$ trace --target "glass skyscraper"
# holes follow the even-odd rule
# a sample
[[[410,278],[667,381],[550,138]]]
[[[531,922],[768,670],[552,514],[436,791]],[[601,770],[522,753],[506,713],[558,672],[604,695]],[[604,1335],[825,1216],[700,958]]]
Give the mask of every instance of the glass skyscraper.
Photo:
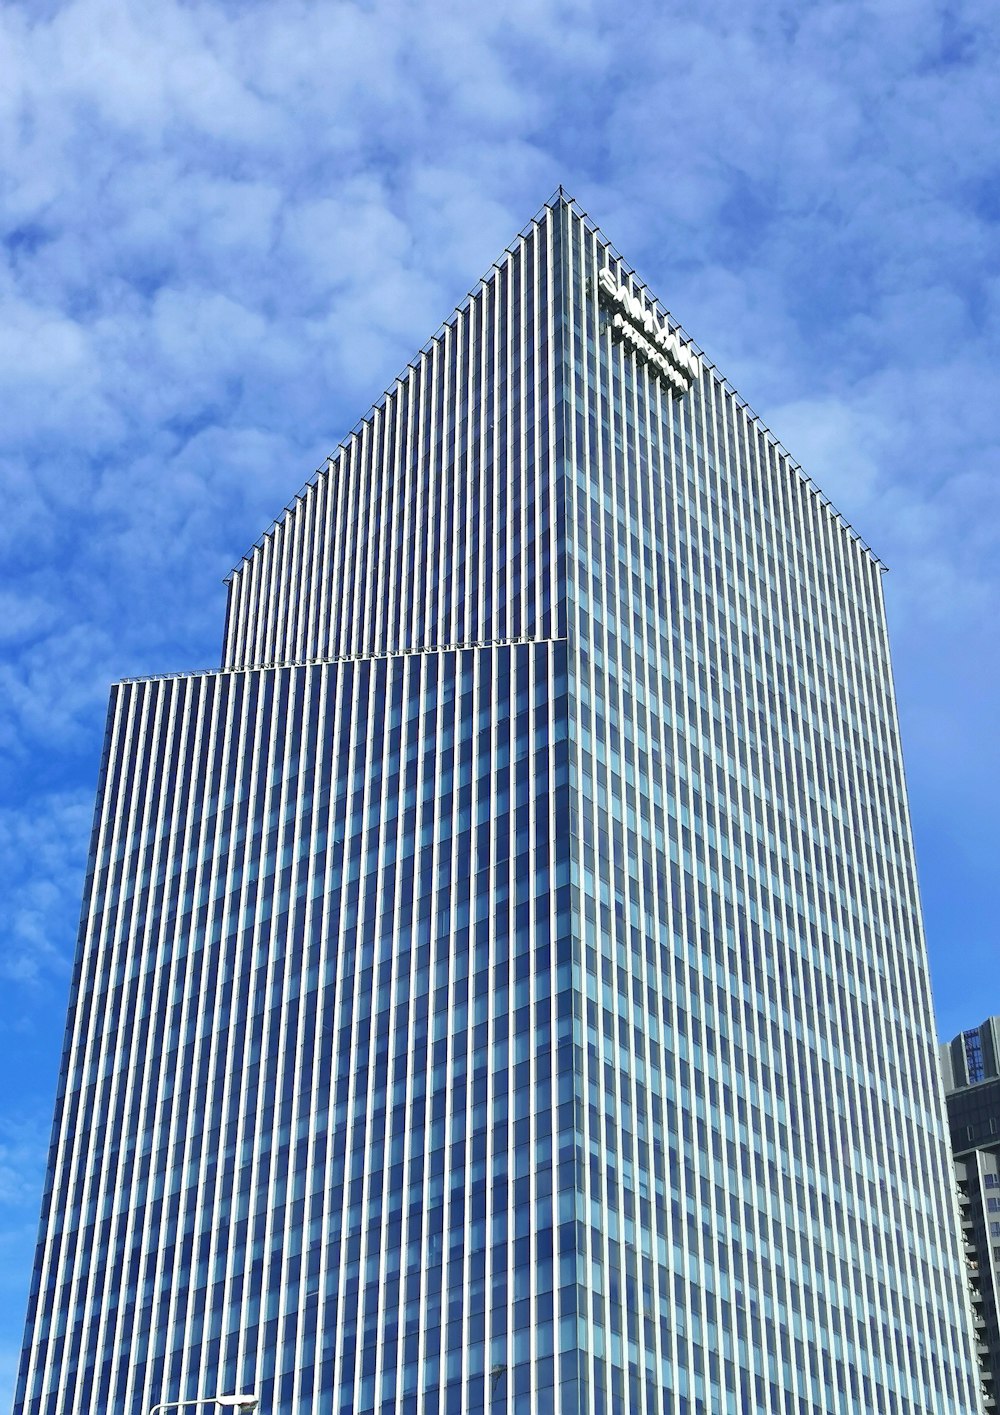
[[[113,688],[16,1415],[139,1415],[159,1400],[255,1389],[264,1415],[458,1415],[474,1411],[652,1415],[974,1412],[980,1409],[886,637],[879,562],[578,208],[560,193],[541,211],[231,574],[221,670],[122,683]]]
[[[957,1036],[940,1050],[960,1209],[962,1233],[978,1355],[987,1412],[995,1411],[1000,1385],[1000,1017],[995,1016]]]

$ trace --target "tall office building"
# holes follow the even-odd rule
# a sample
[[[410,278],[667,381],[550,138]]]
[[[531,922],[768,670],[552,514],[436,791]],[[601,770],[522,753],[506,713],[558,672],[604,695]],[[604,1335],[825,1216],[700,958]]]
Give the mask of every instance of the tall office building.
[[[1000,1391],[1000,1017],[991,1017],[978,1027],[963,1032],[941,1048],[947,1106],[958,1187],[962,1228],[978,1355],[988,1410],[994,1410]]]
[[[883,614],[880,564],[576,206],[560,194],[542,209],[231,575],[221,670],[118,684],[112,693],[87,892],[17,1410],[25,1415],[138,1415],[159,1399],[254,1388],[266,1415],[783,1412],[975,1412],[979,1406]]]

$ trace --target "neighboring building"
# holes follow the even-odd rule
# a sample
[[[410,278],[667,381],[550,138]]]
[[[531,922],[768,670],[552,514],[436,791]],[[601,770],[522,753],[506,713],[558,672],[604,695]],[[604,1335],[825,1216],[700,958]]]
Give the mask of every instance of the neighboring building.
[[[995,1409],[1000,1389],[1000,1017],[991,1017],[980,1026],[964,1032],[940,1048],[959,1197],[963,1235],[977,1344],[989,1409]]]
[[[256,1388],[264,1415],[538,1413],[975,1412],[979,1403],[877,560],[577,208],[560,193],[528,226],[232,574],[221,670],[114,686],[17,1410],[25,1415],[141,1415],[158,1399]]]

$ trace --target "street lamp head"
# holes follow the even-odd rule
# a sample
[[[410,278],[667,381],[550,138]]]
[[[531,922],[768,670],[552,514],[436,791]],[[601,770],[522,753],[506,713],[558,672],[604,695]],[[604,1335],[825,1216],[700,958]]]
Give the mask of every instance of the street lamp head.
[[[250,1394],[231,1395],[219,1396],[215,1399],[217,1404],[225,1407],[232,1408],[247,1415],[257,1409],[259,1401],[257,1396]]]

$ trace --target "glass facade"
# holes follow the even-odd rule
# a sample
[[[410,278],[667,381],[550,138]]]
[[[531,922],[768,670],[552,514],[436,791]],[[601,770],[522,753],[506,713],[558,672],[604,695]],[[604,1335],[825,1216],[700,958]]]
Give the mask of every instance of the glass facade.
[[[985,1409],[993,1412],[1000,1392],[1000,1017],[990,1017],[978,1027],[968,1029],[940,1048],[951,1140],[958,1191],[963,1242]]]
[[[973,1412],[979,1410],[877,561],[705,359],[687,392],[648,351],[667,316],[573,203],[560,196],[537,216],[231,576],[221,672],[117,685],[112,704],[16,1415],[121,1415],[212,1390],[256,1389],[265,1413],[652,1412]],[[598,288],[607,269],[634,303],[632,326],[614,318]]]
[[[724,381],[707,366],[686,396],[675,396],[617,333],[595,291],[608,266],[645,309],[655,304],[596,231],[569,215],[564,253],[564,391],[574,930],[580,986],[584,1234],[588,1274],[585,1368],[595,1410],[944,1411],[976,1409],[922,934],[877,562]]]

